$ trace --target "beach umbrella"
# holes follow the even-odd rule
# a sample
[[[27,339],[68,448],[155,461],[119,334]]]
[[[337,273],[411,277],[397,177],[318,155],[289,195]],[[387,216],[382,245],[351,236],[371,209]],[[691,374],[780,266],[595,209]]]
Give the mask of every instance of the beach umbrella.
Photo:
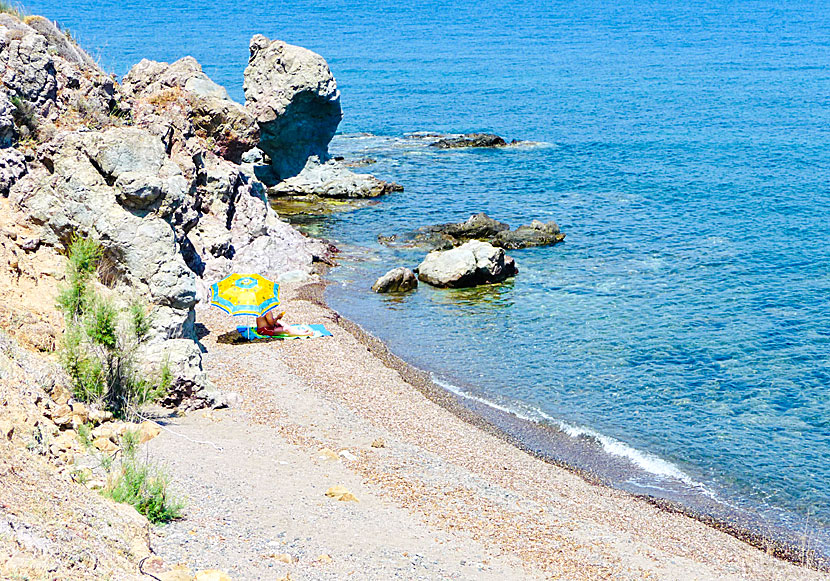
[[[279,285],[257,274],[232,274],[211,286],[211,305],[217,307],[234,316],[250,316],[259,317],[279,305]]]

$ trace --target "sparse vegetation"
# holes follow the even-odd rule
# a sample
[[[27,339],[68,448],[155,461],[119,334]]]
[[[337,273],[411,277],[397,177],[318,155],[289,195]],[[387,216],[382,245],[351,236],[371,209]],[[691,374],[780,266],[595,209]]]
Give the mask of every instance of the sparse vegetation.
[[[11,96],[10,101],[14,108],[12,115],[19,132],[21,140],[28,138],[33,138],[36,136],[39,124],[38,115],[34,106],[27,101],[17,96]]]
[[[170,478],[159,466],[137,459],[138,438],[134,432],[128,431],[122,436],[121,447],[123,454],[120,471],[110,488],[105,490],[104,494],[116,501],[131,504],[142,514],[155,524],[168,522],[180,517],[184,504],[169,493]]]
[[[0,13],[5,13],[10,14],[22,20],[25,18],[25,11],[21,4],[13,2],[8,2],[0,0]]]
[[[143,377],[136,369],[134,355],[136,348],[147,339],[151,328],[151,319],[144,305],[135,302],[122,312],[107,298],[94,290],[92,283],[103,254],[101,247],[91,239],[75,236],[69,246],[67,269],[67,283],[58,295],[58,307],[64,313],[66,324],[61,351],[61,361],[72,382],[73,395],[82,401],[100,403],[117,417],[127,417],[146,403],[157,400],[165,394],[171,385],[172,375],[167,364],[163,364],[158,378],[154,381]],[[118,325],[126,317],[126,325]]]

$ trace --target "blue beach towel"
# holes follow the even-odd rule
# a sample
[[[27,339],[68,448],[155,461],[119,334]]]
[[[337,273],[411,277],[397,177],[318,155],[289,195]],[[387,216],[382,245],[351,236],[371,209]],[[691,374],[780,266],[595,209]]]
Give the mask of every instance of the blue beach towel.
[[[237,330],[241,337],[251,341],[262,340],[286,340],[314,338],[328,336],[332,334],[321,324],[314,324],[312,325],[290,325],[287,327],[295,333],[305,333],[308,335],[288,335],[288,334],[272,336],[258,334],[255,327],[237,327]]]

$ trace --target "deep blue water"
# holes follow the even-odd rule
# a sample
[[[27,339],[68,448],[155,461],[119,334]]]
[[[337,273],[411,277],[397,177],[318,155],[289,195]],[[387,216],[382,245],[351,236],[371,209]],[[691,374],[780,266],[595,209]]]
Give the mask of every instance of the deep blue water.
[[[363,0],[289,3],[216,1],[98,2],[35,0],[26,6],[66,24],[108,69],[121,75],[142,57],[170,61],[190,53],[239,100],[249,37],[259,32],[313,49],[327,58],[340,86],[345,116],[333,152],[379,159],[369,171],[404,184],[407,190],[366,209],[339,215],[318,226],[345,248],[344,266],[334,271],[330,303],[387,341],[397,353],[462,389],[542,419],[603,434],[608,451],[622,452],[661,478],[697,483],[726,502],[749,506],[776,523],[810,531],[816,543],[830,545],[830,309],[830,146],[830,11],[822,2],[489,2],[376,3]],[[558,221],[568,240],[556,247],[513,252],[521,273],[510,283],[477,291],[440,291],[424,287],[401,299],[367,293],[375,277],[395,265],[418,265],[423,252],[382,248],[375,238],[427,224],[460,220],[479,210],[515,226],[535,218]],[[436,152],[403,135],[420,130],[452,132],[483,130],[543,143],[539,147],[494,151]]]

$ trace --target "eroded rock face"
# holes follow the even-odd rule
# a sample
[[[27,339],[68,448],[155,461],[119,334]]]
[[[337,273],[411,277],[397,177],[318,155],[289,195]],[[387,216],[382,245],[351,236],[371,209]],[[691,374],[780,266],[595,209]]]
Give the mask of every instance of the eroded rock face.
[[[0,195],[8,195],[15,223],[27,237],[0,236],[0,256],[14,273],[30,254],[54,256],[54,265],[38,276],[54,287],[63,269],[62,253],[73,235],[89,236],[100,243],[104,251],[99,277],[118,304],[137,299],[151,306],[153,328],[139,355],[139,364],[158,367],[160,361],[168,361],[176,379],[168,403],[178,403],[187,398],[208,403],[217,398],[204,393],[208,386],[195,333],[195,303],[206,296],[210,284],[232,272],[249,271],[277,280],[284,276],[309,277],[319,261],[328,262],[329,245],[305,237],[279,218],[268,203],[264,186],[249,167],[238,165],[243,153],[254,149],[260,136],[257,122],[246,108],[230,100],[225,90],[207,77],[192,57],[169,64],[144,60],[131,70],[122,88],[100,71],[89,56],[47,19],[27,18],[25,23],[5,13],[0,16],[0,159]],[[16,140],[28,136],[24,151]],[[302,115],[289,118],[302,126]],[[32,125],[24,136],[23,123]]]
[[[107,124],[110,114],[118,105],[120,98],[113,79],[98,68],[91,57],[71,40],[53,22],[41,17],[28,17],[25,23],[9,14],[0,14],[0,67],[2,71],[2,81],[8,96],[18,98],[40,118],[40,122],[100,126]]]
[[[244,73],[244,87],[247,109],[257,120],[261,133],[259,147],[272,159],[272,168],[277,181],[293,177],[302,171],[310,157],[315,156],[323,162],[328,161],[328,145],[334,135],[342,116],[339,91],[326,61],[314,52],[276,40],[271,41],[262,35],[256,35],[251,39],[249,64]]]
[[[123,80],[124,92],[139,101],[136,113],[136,124],[146,127],[161,136],[172,130],[174,134],[170,137],[185,140],[195,137],[210,138],[212,142],[212,152],[238,164],[243,153],[255,147],[259,139],[259,131],[256,121],[243,106],[231,100],[225,88],[212,81],[202,70],[198,62],[191,57],[185,57],[171,64],[144,59],[133,67]],[[174,121],[172,129],[169,121]]]
[[[372,286],[372,290],[377,293],[404,292],[412,290],[416,288],[418,284],[418,280],[415,274],[411,269],[400,267],[388,272],[377,280]]]
[[[27,168],[24,154],[17,150],[12,148],[0,149],[0,195],[4,196],[8,196],[10,188],[22,177],[26,174]]]
[[[295,176],[280,182],[268,190],[269,194],[276,197],[293,196],[317,196],[325,198],[340,199],[372,198],[397,191],[403,191],[403,187],[398,184],[381,180],[369,174],[358,174],[351,171],[339,162],[332,160],[321,164],[317,158],[313,157],[308,162],[302,172]]]
[[[504,254],[504,250],[480,241],[472,240],[459,247],[444,251],[432,251],[418,267],[418,277],[421,281],[437,287],[466,287],[499,282],[518,273],[515,261]]]

